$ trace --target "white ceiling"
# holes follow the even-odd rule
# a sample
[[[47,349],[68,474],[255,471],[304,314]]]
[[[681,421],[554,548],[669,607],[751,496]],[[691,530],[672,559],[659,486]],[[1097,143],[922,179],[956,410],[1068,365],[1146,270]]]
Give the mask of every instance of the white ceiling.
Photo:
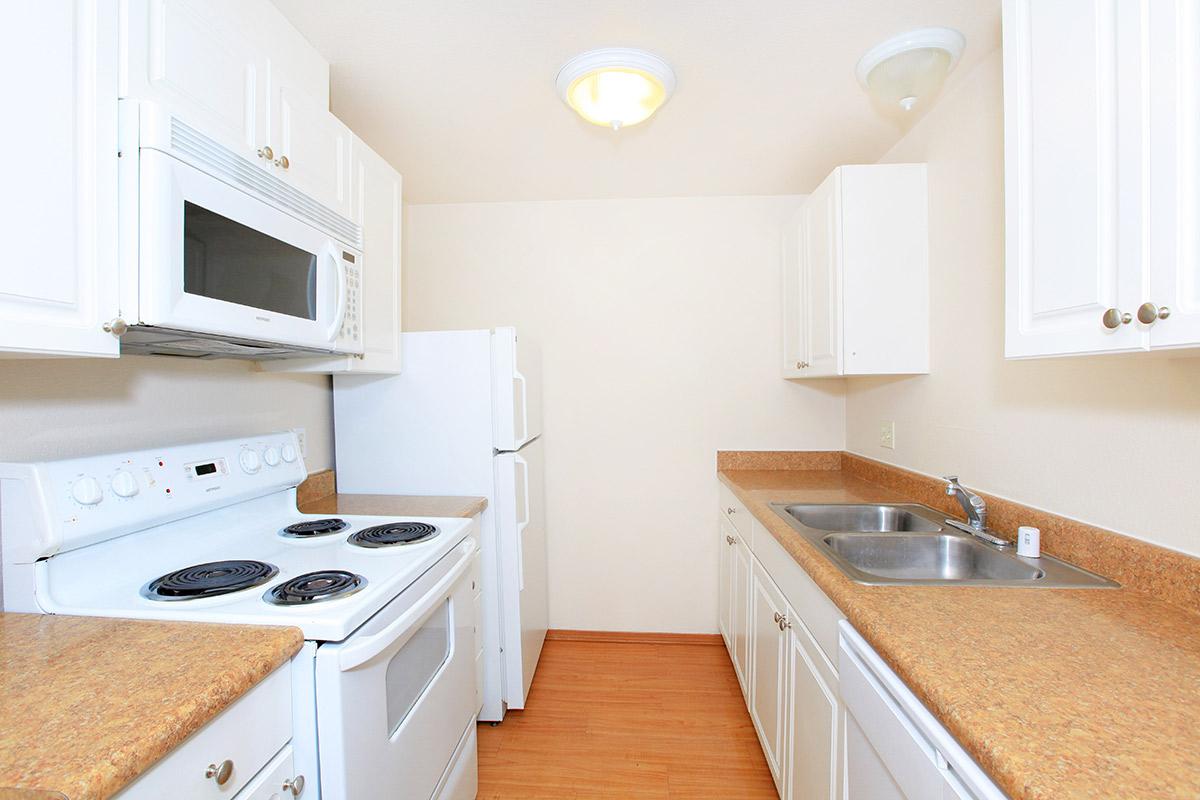
[[[952,81],[999,44],[999,0],[491,0],[273,0],[332,65],[332,110],[404,174],[406,203],[629,197],[807,193],[836,163],[873,162],[901,136],[897,126],[878,115],[854,78],[854,63],[871,45],[898,32],[926,25],[951,25],[966,34],[967,48]],[[580,51],[611,44],[649,49],[671,61],[680,82],[673,98],[649,122],[617,132],[584,123],[556,96],[553,79],[562,63]]]

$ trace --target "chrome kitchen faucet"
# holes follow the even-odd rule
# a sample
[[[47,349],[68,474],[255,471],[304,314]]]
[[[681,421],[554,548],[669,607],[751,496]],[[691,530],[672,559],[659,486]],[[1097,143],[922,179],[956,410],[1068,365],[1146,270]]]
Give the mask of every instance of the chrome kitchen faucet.
[[[945,492],[947,496],[956,497],[959,501],[967,517],[967,524],[950,519],[946,519],[946,524],[971,534],[984,541],[997,547],[1009,547],[1011,543],[989,532],[986,525],[987,515],[986,503],[983,498],[963,487],[958,481],[958,476],[952,475],[943,477],[947,482]]]

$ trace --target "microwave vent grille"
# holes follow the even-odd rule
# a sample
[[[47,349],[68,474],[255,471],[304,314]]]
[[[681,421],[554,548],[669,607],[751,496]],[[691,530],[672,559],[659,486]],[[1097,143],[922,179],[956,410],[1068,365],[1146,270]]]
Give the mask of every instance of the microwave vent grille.
[[[257,194],[275,206],[335,238],[360,249],[362,245],[361,227],[323,205],[176,118],[171,118],[171,148],[207,172]]]

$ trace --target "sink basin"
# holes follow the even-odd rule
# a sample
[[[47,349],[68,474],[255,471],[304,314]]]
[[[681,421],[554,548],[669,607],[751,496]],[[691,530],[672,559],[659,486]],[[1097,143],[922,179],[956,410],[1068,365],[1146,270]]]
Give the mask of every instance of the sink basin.
[[[920,506],[860,504],[805,504],[786,506],[785,511],[803,525],[816,530],[843,532],[940,532],[944,527],[936,521],[919,515]]]
[[[980,580],[1031,581],[1044,577],[1043,570],[1011,557],[987,545],[964,536],[947,534],[921,535],[883,535],[840,533],[825,536],[823,541],[832,551],[858,570],[878,577],[951,581]]]
[[[958,585],[1057,588],[1112,588],[1117,584],[1091,572],[1047,555],[1037,559],[1018,557],[1013,549],[996,547],[944,523],[947,515],[920,504],[805,504],[776,502],[769,504],[775,512],[851,580],[868,585]]]

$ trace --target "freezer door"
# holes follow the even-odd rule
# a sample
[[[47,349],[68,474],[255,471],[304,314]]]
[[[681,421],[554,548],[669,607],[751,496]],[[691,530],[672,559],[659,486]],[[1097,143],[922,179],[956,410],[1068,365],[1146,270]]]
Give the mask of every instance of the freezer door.
[[[544,467],[542,438],[537,438],[515,453],[501,453],[496,456],[496,515],[501,567],[502,623],[504,642],[504,698],[509,708],[524,708],[548,626],[547,544],[544,511]]]
[[[518,337],[515,327],[495,328],[492,334],[493,373],[493,416],[494,448],[499,451],[516,451],[541,433],[541,355],[539,349],[527,338]]]

